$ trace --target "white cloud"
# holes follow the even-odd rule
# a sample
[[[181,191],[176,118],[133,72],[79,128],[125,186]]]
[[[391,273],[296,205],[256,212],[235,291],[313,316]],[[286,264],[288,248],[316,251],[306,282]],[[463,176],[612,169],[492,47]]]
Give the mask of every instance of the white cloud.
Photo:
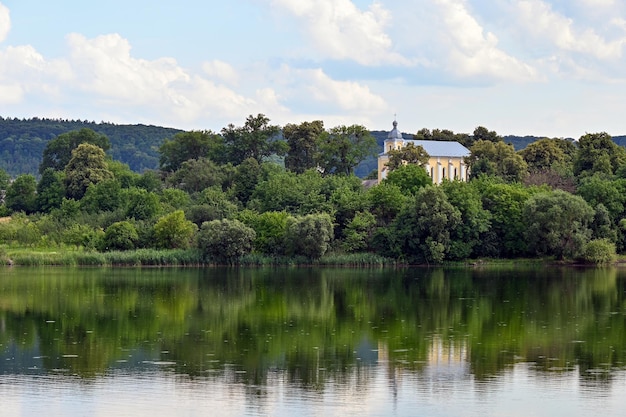
[[[235,69],[229,64],[223,61],[217,60],[211,60],[213,61],[205,62],[202,66],[203,70],[209,77],[216,78],[225,82],[232,85],[238,85],[239,77]]]
[[[11,26],[10,13],[8,8],[1,3],[0,4],[0,43],[5,40],[10,30]]]
[[[531,66],[522,62],[498,48],[498,39],[494,33],[486,32],[479,23],[469,12],[463,0],[436,0],[442,11],[450,49],[450,61],[448,69],[460,76],[485,76],[518,81],[528,81],[536,78],[536,72]]]
[[[328,58],[343,60],[352,60],[363,65],[373,66],[386,64],[391,65],[406,65],[410,62],[397,53],[393,52],[391,39],[384,30],[391,18],[390,13],[379,3],[374,3],[365,11],[359,10],[351,0],[272,0],[272,5],[287,11],[303,21],[305,30],[312,41],[317,52]]]
[[[516,3],[517,15],[521,22],[526,28],[528,35],[538,37],[542,43],[549,42],[561,50],[568,52],[580,53],[601,59],[619,59],[622,55],[622,49],[626,41],[626,37],[610,41],[603,38],[592,28],[577,29],[574,20],[552,10],[551,6],[545,2],[538,0],[523,0]],[[609,2],[592,1],[586,0],[588,6],[595,4],[610,5]]]
[[[313,101],[321,104],[328,109],[328,113],[332,113],[334,109],[341,111],[373,113],[384,111],[387,106],[385,100],[380,96],[371,92],[369,87],[354,81],[340,81],[332,79],[321,69],[293,69],[286,66],[282,70],[283,76],[290,80],[291,87],[298,92],[299,99]]]

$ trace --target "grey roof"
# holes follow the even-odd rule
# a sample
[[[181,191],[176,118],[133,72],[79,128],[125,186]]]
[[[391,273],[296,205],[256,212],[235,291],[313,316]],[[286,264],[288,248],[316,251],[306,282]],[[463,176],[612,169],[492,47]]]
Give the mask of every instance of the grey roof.
[[[397,121],[394,120],[393,124],[393,128],[388,134],[387,139],[390,140],[397,140],[395,139],[403,140],[402,134],[397,128]]]
[[[422,146],[425,151],[432,157],[465,157],[470,155],[470,151],[466,147],[455,141],[440,141],[418,140],[404,140],[405,144],[412,143],[416,146]]]

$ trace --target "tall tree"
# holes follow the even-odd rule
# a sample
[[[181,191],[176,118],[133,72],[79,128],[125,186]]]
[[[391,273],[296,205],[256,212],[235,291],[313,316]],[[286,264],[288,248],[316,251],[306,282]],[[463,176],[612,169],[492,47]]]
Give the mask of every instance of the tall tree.
[[[320,154],[318,164],[324,174],[339,174],[350,175],[358,164],[365,159],[376,154],[378,150],[378,146],[375,139],[364,126],[358,125],[345,126],[341,125],[333,128],[328,131],[321,137],[319,145]]]
[[[587,134],[579,138],[579,148],[574,163],[574,174],[577,176],[590,176],[596,173],[601,173],[607,175],[612,175],[616,173],[620,167],[626,164],[626,149],[616,144],[606,132],[599,133]]]
[[[486,140],[479,140],[474,143],[470,149],[471,153],[466,159],[466,163],[470,168],[471,176],[475,178],[483,174],[499,176],[509,182],[521,181],[528,173],[527,164],[520,155],[516,153],[512,145],[508,145],[501,141],[493,142]]]
[[[62,171],[68,163],[72,157],[72,151],[77,148],[80,144],[86,143],[98,146],[105,152],[110,149],[110,142],[107,136],[97,133],[87,127],[79,130],[64,133],[49,141],[44,149],[42,162],[39,167],[39,171],[42,175],[46,168],[51,168],[57,171]]]
[[[44,169],[44,171],[37,185],[36,207],[38,211],[46,213],[50,212],[52,209],[60,207],[65,195],[65,190],[63,182],[63,177],[64,173],[61,171],[56,171],[51,168]]]
[[[160,155],[159,164],[161,169],[165,171],[175,171],[179,169],[183,162],[192,159],[208,158],[220,163],[218,155],[223,154],[223,138],[218,134],[208,131],[191,131],[178,133],[172,138],[163,142],[159,150]]]
[[[106,162],[104,150],[96,145],[85,143],[81,143],[76,149],[72,151],[72,157],[65,167],[65,175],[66,193],[69,198],[81,199],[89,186],[114,177],[112,172],[109,170]]]
[[[287,150],[287,144],[282,140],[278,140],[278,135],[281,129],[276,125],[271,125],[269,118],[262,114],[255,116],[249,115],[243,127],[235,127],[232,123],[222,129],[222,135],[224,139],[224,143],[228,157],[228,162],[238,165],[247,158],[254,158],[260,163],[269,156],[276,154],[280,156],[284,155]]]
[[[17,177],[9,186],[6,191],[5,202],[6,207],[14,211],[22,211],[28,214],[34,211],[36,207],[36,191],[37,183],[35,177],[30,174],[22,174]]]
[[[303,173],[305,170],[316,167],[316,156],[318,152],[318,142],[320,137],[324,131],[323,121],[317,120],[312,122],[304,122],[299,125],[292,124],[288,124],[283,127],[283,136],[289,146],[285,159],[285,167],[289,170],[298,173]]]

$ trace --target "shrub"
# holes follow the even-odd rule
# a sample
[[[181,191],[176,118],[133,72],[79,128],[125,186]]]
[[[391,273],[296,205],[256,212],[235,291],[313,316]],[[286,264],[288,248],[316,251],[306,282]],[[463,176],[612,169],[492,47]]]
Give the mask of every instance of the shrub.
[[[584,246],[583,251],[582,260],[587,263],[594,264],[604,264],[612,262],[616,253],[616,245],[607,239],[595,239],[590,241]]]
[[[105,250],[125,250],[134,249],[139,237],[135,226],[130,221],[122,221],[114,223],[106,229],[102,243]]]
[[[208,222],[204,222],[198,234],[198,247],[205,257],[205,259],[212,259],[221,262],[232,263],[252,251],[252,243],[256,236],[254,230],[237,220],[232,220],[224,219],[222,220],[215,220]]]

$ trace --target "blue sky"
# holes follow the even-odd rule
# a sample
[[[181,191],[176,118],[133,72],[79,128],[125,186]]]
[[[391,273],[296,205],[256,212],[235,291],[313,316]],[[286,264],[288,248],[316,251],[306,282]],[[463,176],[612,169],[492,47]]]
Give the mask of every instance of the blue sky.
[[[241,126],[249,114],[263,113],[278,125],[321,119],[327,128],[343,124],[361,124],[372,130],[389,130],[396,113],[400,129],[407,133],[436,128],[470,134],[478,125],[505,134],[579,138],[586,133],[605,131],[612,135],[626,135],[626,59],[626,2],[619,0],[457,0],[366,1],[362,0],[177,0],[110,0],[106,2],[18,0],[0,0],[0,115],[7,117],[46,117],[130,123],[143,123],[187,129],[220,129],[230,123]]]

